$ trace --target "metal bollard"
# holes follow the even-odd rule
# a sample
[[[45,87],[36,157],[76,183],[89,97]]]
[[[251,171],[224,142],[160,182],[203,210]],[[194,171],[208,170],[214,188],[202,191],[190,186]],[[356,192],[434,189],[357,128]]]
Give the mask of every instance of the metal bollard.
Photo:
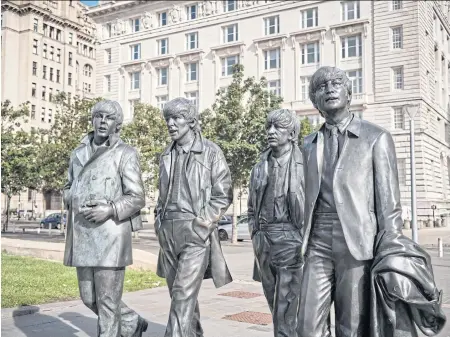
[[[139,235],[137,231],[132,234],[134,234],[134,238],[137,239],[139,239]]]
[[[51,235],[51,226],[52,226],[50,222],[49,225],[49,233],[48,231],[49,235],[50,237]]]
[[[16,225],[15,227],[16,223],[14,222],[11,224],[13,225],[13,229],[12,232],[15,233],[16,231]]]
[[[440,238],[438,238],[438,257],[443,257],[443,246],[442,239]]]
[[[40,234],[40,229],[41,231],[40,225],[37,229],[37,234]]]

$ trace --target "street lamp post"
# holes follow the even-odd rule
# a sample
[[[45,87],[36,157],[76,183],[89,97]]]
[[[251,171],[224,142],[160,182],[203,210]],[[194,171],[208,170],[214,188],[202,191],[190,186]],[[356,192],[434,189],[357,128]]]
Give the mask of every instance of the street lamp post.
[[[412,219],[411,223],[412,233],[412,238],[414,242],[418,243],[418,232],[417,223],[416,208],[417,210],[416,201],[416,188],[415,165],[415,155],[414,151],[415,145],[415,141],[414,137],[415,133],[414,118],[419,109],[419,104],[412,105],[407,105],[406,110],[409,116],[410,128],[410,159],[411,181],[411,207]]]
[[[435,205],[431,205],[432,212],[433,216],[433,226],[435,222],[435,211],[437,208],[437,206]]]

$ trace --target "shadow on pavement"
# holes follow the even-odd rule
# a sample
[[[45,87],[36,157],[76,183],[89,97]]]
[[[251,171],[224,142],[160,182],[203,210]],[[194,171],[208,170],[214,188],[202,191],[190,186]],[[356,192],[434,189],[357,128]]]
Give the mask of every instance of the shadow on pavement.
[[[20,329],[24,335],[28,337],[45,336],[74,337],[78,337],[79,330],[72,327],[56,317],[42,314],[39,311],[39,307],[31,307],[31,312],[35,313],[25,316],[14,316],[14,321],[16,328]],[[92,318],[79,315],[81,324],[83,326],[94,327],[93,333],[86,333],[90,336],[95,336],[96,332],[96,320]],[[8,333],[4,334],[1,335],[8,336]],[[14,336],[10,335],[10,337],[18,337]]]

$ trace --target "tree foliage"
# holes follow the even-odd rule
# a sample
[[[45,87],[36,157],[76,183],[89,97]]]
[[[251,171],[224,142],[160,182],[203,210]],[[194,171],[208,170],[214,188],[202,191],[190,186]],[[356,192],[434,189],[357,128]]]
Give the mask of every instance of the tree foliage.
[[[28,188],[34,188],[39,179],[38,167],[36,161],[37,146],[36,145],[36,132],[25,132],[22,127],[22,123],[26,123],[29,115],[28,103],[24,103],[17,108],[14,108],[9,100],[2,102],[1,129],[1,190],[5,195],[7,199],[6,221],[3,227],[3,231],[6,231],[9,223],[10,203],[12,196],[17,194]]]
[[[159,109],[147,104],[138,103],[135,107],[133,120],[123,128],[121,135],[123,140],[137,149],[140,155],[140,161],[143,174],[143,178],[147,193],[151,191],[157,185],[159,166],[159,158],[165,146],[169,143],[169,139],[165,122]]]
[[[204,135],[209,139],[215,142],[223,151],[231,172],[234,191],[234,206],[232,243],[237,241],[237,235],[236,226],[237,222],[238,188],[247,187],[251,170],[258,160],[261,152],[267,146],[265,124],[268,113],[272,110],[279,109],[282,102],[282,98],[271,93],[267,89],[267,82],[264,77],[257,81],[254,77],[244,78],[244,70],[243,65],[234,65],[232,83],[225,89],[220,89],[216,96],[216,100],[211,109],[205,110],[201,116],[201,123]]]

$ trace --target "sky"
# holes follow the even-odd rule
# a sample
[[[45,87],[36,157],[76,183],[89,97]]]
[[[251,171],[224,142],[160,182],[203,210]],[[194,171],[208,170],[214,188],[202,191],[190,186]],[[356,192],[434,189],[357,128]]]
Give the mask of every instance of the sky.
[[[91,6],[97,5],[98,1],[99,0],[81,0],[82,3],[86,5]]]

